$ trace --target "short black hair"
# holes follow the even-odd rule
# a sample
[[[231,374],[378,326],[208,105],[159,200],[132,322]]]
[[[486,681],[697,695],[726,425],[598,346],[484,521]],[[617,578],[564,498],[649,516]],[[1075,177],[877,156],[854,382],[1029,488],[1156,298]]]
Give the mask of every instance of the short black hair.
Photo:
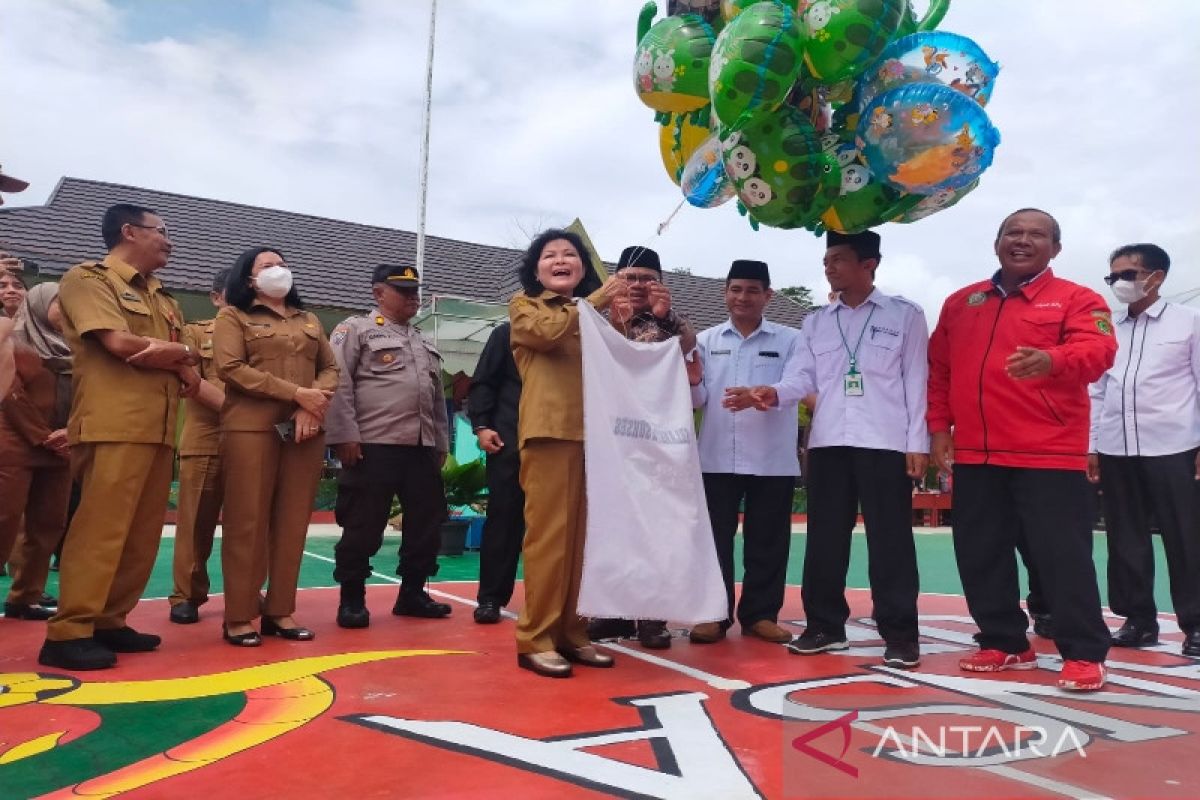
[[[1011,213],[1002,220],[998,229],[995,242],[999,242],[1004,230],[1005,226],[1010,219],[1018,214],[1028,212],[1033,212],[1041,214],[1049,218],[1052,224],[1052,241],[1057,244],[1061,243],[1061,229],[1059,223],[1050,213],[1038,208],[1030,207],[1021,208]]]
[[[107,249],[111,250],[122,241],[122,228],[127,224],[139,225],[143,222],[145,215],[158,213],[149,208],[127,203],[119,203],[111,206],[104,213],[101,226],[101,231],[104,243]]]
[[[248,249],[241,254],[229,270],[225,285],[226,303],[244,311],[249,311],[255,300],[256,292],[250,284],[251,273],[256,257],[265,252],[274,253],[287,260],[280,249],[272,247],[260,246]],[[286,305],[303,310],[305,307],[294,284],[284,299]]]
[[[229,275],[231,271],[229,268],[224,268],[217,271],[213,276],[211,293],[218,294],[225,292]]]
[[[1158,271],[1169,272],[1170,264],[1170,258],[1166,251],[1153,243],[1135,243],[1121,246],[1114,250],[1109,257],[1109,266],[1119,258],[1137,256],[1140,264],[1149,271]]]
[[[584,268],[584,276],[572,294],[577,297],[586,297],[599,288],[603,283],[594,267],[588,251],[579,235],[566,229],[552,228],[539,233],[532,241],[522,256],[518,271],[518,277],[527,296],[537,296],[546,289],[537,278],[538,262],[546,245],[555,240],[565,240],[571,243],[578,252]]]

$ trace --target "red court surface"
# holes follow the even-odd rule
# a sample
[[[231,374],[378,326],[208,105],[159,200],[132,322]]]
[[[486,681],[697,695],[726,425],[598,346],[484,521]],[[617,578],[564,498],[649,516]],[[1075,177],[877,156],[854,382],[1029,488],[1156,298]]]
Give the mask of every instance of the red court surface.
[[[881,667],[882,644],[867,620],[850,626],[851,650],[806,658],[733,631],[725,642],[700,646],[677,638],[671,650],[649,652],[632,642],[608,648],[619,660],[614,670],[577,668],[571,680],[545,679],[516,668],[512,620],[484,627],[470,621],[473,584],[440,583],[436,592],[463,600],[448,621],[391,617],[392,586],[371,587],[372,626],[348,632],[334,626],[337,589],[302,590],[296,619],[318,631],[314,643],[269,639],[258,649],[237,649],[220,641],[220,597],[202,609],[202,623],[185,627],[166,622],[166,601],[144,601],[131,618],[132,625],[165,637],[158,653],[124,655],[114,670],[68,675],[36,665],[43,625],[0,619],[0,797],[225,798],[637,798],[1030,797],[1194,798],[1200,795],[1200,663],[1180,657],[1177,627],[1163,616],[1164,643],[1154,650],[1112,652],[1109,684],[1104,692],[1076,697],[1056,689],[1057,660],[1052,643],[1034,638],[1040,669],[989,676],[959,672],[957,658],[971,650],[971,624],[960,597],[922,596],[923,664],[908,672]],[[854,614],[870,614],[869,593],[851,591]],[[785,609],[799,613],[798,589],[790,589]]]

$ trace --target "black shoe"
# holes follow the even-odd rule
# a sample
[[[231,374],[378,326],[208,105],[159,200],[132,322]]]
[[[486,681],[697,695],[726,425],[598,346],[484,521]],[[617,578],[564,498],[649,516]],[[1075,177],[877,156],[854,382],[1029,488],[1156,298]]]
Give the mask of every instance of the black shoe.
[[[62,641],[45,641],[38,657],[38,663],[47,666],[75,671],[96,670],[114,667],[118,659],[113,651],[89,637]]]
[[[1194,630],[1186,635],[1182,649],[1182,655],[1192,657],[1200,657],[1200,630]]]
[[[292,641],[310,641],[315,639],[315,634],[312,630],[298,626],[287,628],[281,627],[273,618],[263,616],[261,624],[261,636],[274,635]]]
[[[222,636],[223,640],[234,646],[245,647],[257,647],[263,644],[261,636],[258,632],[253,630],[239,634],[230,634],[226,626],[222,624]]]
[[[409,616],[425,618],[442,618],[450,615],[452,610],[450,605],[434,601],[424,590],[406,590],[402,589],[391,613],[398,616]]]
[[[632,620],[620,619],[596,618],[589,621],[587,629],[589,640],[594,641],[607,640],[623,638],[633,638],[636,634],[636,623]]]
[[[38,605],[48,608],[57,608],[58,604],[58,600],[53,596],[46,593],[43,593],[38,601]]]
[[[827,651],[848,649],[849,644],[844,635],[836,636],[822,632],[807,630],[786,646],[791,654],[812,655]]]
[[[480,624],[494,624],[499,622],[501,618],[501,606],[494,602],[488,601],[484,601],[479,603],[473,613],[474,622]]]
[[[169,620],[174,623],[181,624],[193,624],[199,622],[199,615],[197,606],[189,601],[184,601],[171,607],[169,614]]]
[[[671,645],[671,634],[666,628],[666,622],[658,620],[638,620],[637,625],[637,637],[640,644],[647,649],[668,649]]]
[[[368,627],[370,623],[370,612],[364,605],[354,605],[346,603],[341,603],[338,608],[336,622],[339,627],[350,629],[359,629]]]
[[[1127,620],[1116,633],[1112,634],[1111,640],[1113,647],[1136,648],[1150,646],[1158,644],[1158,629],[1138,624]]]
[[[127,626],[115,629],[95,629],[93,636],[96,642],[117,653],[149,652],[155,650],[161,643],[161,637],[151,634],[141,633]]]
[[[902,643],[888,643],[885,649],[883,660],[884,666],[902,669],[909,669],[917,667],[920,662],[919,645],[915,642],[904,642]]]
[[[36,605],[27,605],[4,602],[4,614],[6,618],[13,619],[40,621],[44,621],[49,619],[54,616],[55,611]]]
[[[1042,638],[1053,640],[1054,636],[1053,620],[1051,614],[1031,614],[1033,625],[1033,633]]]

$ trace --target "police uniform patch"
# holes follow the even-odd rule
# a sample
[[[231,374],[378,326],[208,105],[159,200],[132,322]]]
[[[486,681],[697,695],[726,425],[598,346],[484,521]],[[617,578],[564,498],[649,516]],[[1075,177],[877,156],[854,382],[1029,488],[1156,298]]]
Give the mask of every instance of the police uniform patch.
[[[330,338],[332,344],[341,344],[346,338],[348,331],[348,326],[341,324],[336,327],[333,331]]]
[[[1111,335],[1113,330],[1110,321],[1105,317],[1097,317],[1095,321],[1097,329],[1102,333],[1106,335]]]
[[[967,305],[974,306],[982,304],[986,301],[987,296],[985,292],[977,291],[968,296],[967,301]]]

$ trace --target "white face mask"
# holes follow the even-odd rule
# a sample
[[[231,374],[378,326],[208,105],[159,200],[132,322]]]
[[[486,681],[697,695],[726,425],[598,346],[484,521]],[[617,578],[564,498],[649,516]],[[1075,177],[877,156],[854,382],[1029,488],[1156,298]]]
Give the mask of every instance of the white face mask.
[[[283,266],[270,266],[259,272],[255,278],[255,284],[259,292],[269,297],[277,299],[284,298],[289,292],[293,285],[293,276],[290,270]]]
[[[1146,286],[1147,278],[1141,281],[1121,280],[1116,281],[1111,288],[1113,295],[1120,303],[1127,304],[1135,303],[1145,298],[1148,293]]]

